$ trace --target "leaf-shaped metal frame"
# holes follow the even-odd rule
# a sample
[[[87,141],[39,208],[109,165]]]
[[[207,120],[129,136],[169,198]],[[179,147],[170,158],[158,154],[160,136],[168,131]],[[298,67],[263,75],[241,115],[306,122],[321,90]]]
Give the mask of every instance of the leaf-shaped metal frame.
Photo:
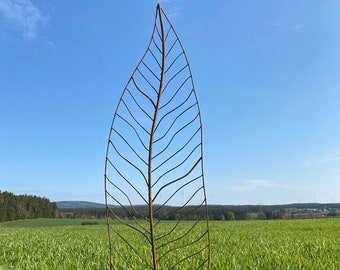
[[[206,195],[204,181],[202,145],[202,124],[198,101],[195,91],[191,70],[183,47],[173,27],[158,3],[152,36],[147,50],[131,76],[122,94],[113,118],[108,141],[105,164],[105,193],[111,269],[210,269],[210,243]]]

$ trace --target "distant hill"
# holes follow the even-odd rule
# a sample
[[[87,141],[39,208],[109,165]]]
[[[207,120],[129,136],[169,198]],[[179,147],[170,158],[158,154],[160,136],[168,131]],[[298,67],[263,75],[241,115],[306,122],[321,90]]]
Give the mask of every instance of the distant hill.
[[[89,208],[105,208],[105,204],[97,203],[86,201],[57,201],[56,204],[58,209],[72,209]]]

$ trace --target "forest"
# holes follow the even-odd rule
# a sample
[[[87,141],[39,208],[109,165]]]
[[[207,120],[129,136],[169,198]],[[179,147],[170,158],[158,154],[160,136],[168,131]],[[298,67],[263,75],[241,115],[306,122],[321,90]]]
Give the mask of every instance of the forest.
[[[29,195],[16,195],[10,192],[0,192],[0,222],[22,219],[39,218],[53,218],[58,216],[58,212],[56,203],[52,202],[47,198]]]

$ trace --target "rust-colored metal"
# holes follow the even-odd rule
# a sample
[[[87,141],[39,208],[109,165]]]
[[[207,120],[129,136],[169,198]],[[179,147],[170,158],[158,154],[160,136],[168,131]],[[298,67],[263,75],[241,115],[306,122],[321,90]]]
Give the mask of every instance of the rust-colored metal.
[[[152,36],[147,50],[132,74],[121,96],[113,118],[108,141],[105,164],[105,193],[111,269],[210,269],[210,243],[206,194],[204,182],[202,146],[202,125],[200,111],[189,64],[183,47],[169,20],[158,3]]]

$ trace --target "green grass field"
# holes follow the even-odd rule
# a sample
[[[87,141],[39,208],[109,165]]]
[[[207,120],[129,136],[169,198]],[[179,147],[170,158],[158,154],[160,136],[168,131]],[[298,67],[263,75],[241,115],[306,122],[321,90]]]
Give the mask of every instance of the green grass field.
[[[222,221],[210,222],[212,247],[211,269],[291,269],[340,270],[340,219],[317,219],[315,220],[287,220],[265,221],[234,221],[230,222]],[[90,269],[104,270],[109,269],[108,262],[109,254],[107,236],[107,229],[103,220],[100,225],[90,226],[83,226],[79,225],[85,220],[51,219],[30,220],[7,222],[0,224],[0,269],[6,270],[15,269],[19,270],[32,269],[40,270],[57,269],[63,270]]]

